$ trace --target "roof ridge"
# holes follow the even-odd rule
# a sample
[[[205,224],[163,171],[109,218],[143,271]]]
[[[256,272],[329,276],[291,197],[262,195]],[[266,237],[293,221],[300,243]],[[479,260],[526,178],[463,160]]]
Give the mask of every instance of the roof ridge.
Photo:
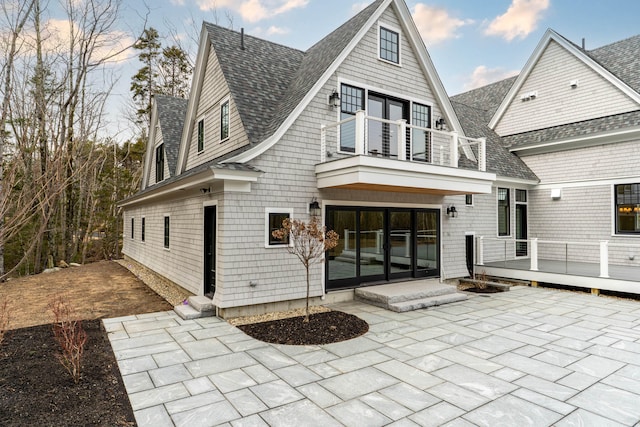
[[[246,30],[243,35],[249,38],[254,39],[274,45],[282,47],[288,49],[297,51],[304,54],[305,51],[280,43],[269,40],[265,38],[249,34]],[[227,28],[222,26],[218,24],[212,23],[208,21],[203,21],[203,24],[215,27],[222,30],[235,33],[241,35],[242,33],[232,28]],[[242,27],[241,30],[245,30]]]

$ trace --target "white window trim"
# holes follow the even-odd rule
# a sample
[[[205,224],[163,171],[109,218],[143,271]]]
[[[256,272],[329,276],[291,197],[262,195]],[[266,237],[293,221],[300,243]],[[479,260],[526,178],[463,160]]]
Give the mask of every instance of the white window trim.
[[[377,31],[377,56],[378,60],[391,65],[402,67],[402,34],[401,30],[394,26],[383,22],[379,21]],[[381,28],[394,32],[398,34],[398,63],[393,62],[385,59],[380,56],[380,46],[381,32]]]
[[[218,136],[220,139],[219,144],[229,140],[231,136],[231,115],[230,96],[227,96],[221,100],[218,107],[218,125],[219,131]],[[222,139],[220,136],[222,130],[221,126],[222,120],[222,107],[225,103],[229,103],[228,112],[228,118],[229,122],[228,127],[228,134],[226,138]]]
[[[512,238],[513,234],[512,227],[513,229],[513,220],[512,222],[513,216],[512,209],[514,209],[514,203],[512,202],[513,198],[512,193],[512,187],[496,187],[495,203],[496,211],[496,237],[499,239],[508,239]],[[508,190],[509,198],[509,235],[499,235],[499,214],[498,210],[499,202],[498,198],[499,196],[499,188],[505,188]]]
[[[281,248],[285,247],[288,245],[273,245],[269,243],[270,239],[269,218],[270,214],[275,213],[279,213],[288,214],[290,219],[293,219],[293,208],[271,208],[267,207],[265,210],[265,220],[264,224],[265,230],[265,240],[264,244],[266,249]],[[288,246],[293,247],[293,242],[290,238]]]

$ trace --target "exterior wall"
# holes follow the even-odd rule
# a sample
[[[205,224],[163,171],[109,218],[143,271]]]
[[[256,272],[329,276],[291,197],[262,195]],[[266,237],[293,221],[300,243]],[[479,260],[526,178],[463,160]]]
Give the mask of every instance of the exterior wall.
[[[249,143],[248,138],[245,132],[233,98],[230,98],[230,124],[229,138],[223,142],[220,141],[220,103],[229,96],[229,90],[218,62],[216,54],[211,48],[208,60],[200,98],[192,131],[189,148],[186,168],[187,170],[237,149]],[[198,128],[197,123],[204,118],[204,150],[198,154]]]
[[[126,209],[124,215],[124,226],[123,253],[138,262],[197,295],[203,295],[203,203],[213,196],[203,196],[196,192],[185,194],[184,198],[135,207]],[[169,249],[164,248],[164,219],[165,215],[170,215],[170,242]],[[141,242],[141,219],[145,216],[145,242]],[[135,235],[133,240],[130,235],[131,217],[135,218]]]
[[[549,240],[592,243],[591,245],[577,244],[569,244],[569,260],[580,261],[599,262],[599,249],[597,245],[602,240],[609,240],[612,245],[609,250],[609,260],[610,264],[631,265],[640,265],[637,255],[640,250],[624,245],[640,245],[640,236],[616,236],[614,232],[615,217],[613,193],[615,184],[640,182],[640,173],[637,166],[640,162],[640,145],[638,141],[604,145],[580,149],[523,157],[524,162],[541,178],[541,188],[531,192],[531,203],[537,207],[529,219],[532,237]],[[558,259],[565,259],[565,248],[557,245],[540,246],[540,257],[550,254]],[[551,200],[551,189],[561,189],[561,199]],[[635,260],[629,260],[629,254],[636,254]]]
[[[503,136],[606,116],[637,110],[638,105],[606,80],[555,42],[551,41],[501,119],[496,129],[497,133]],[[520,96],[533,91],[537,91],[537,97],[529,101],[521,101]],[[578,85],[574,90],[569,83],[573,80],[578,80]]]

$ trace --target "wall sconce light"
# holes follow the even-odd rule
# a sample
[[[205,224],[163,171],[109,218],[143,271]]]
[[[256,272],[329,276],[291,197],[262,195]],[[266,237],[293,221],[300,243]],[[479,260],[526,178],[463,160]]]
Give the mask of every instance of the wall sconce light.
[[[203,194],[209,193],[211,192],[211,188],[209,187],[205,188],[201,188],[200,191]]]
[[[315,196],[309,205],[309,214],[312,216],[320,216],[321,214],[321,208],[318,201],[317,202]]]
[[[455,207],[456,206],[450,206],[452,207],[448,207],[446,211],[447,215],[452,217],[453,218],[457,217],[457,213],[458,213]]]
[[[334,89],[328,99],[329,106],[333,108],[336,108],[340,106],[340,97],[338,92]]]
[[[437,130],[444,130],[445,126],[446,126],[446,122],[444,118],[441,117],[436,120],[435,125]]]

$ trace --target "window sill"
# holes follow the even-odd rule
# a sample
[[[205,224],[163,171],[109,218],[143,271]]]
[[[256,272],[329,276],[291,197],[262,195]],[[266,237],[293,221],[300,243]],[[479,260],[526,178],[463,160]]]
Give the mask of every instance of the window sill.
[[[230,137],[226,137],[228,138],[222,139],[218,142],[221,144],[230,140]]]
[[[391,65],[401,68],[402,68],[402,63],[400,62],[396,63],[392,61],[387,60],[380,57],[378,57],[378,60],[381,62]]]

